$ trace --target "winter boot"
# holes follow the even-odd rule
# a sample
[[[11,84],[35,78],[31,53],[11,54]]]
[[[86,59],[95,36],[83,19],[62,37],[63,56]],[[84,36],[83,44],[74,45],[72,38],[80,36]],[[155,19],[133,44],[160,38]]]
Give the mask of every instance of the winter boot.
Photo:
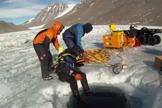
[[[54,64],[56,65],[52,66],[51,70],[48,72],[51,73],[49,74],[56,73],[56,68],[58,65],[59,64]]]
[[[74,97],[76,100],[79,108],[88,108],[88,107],[84,101],[82,100],[80,96],[74,96]]]
[[[85,95],[88,96],[93,96],[93,92],[89,90],[87,91],[85,91]]]
[[[56,68],[54,67],[52,67],[51,71],[48,72],[51,74],[56,72]]]
[[[54,78],[51,76],[45,76],[47,77],[43,77],[44,82],[45,81],[52,80]]]

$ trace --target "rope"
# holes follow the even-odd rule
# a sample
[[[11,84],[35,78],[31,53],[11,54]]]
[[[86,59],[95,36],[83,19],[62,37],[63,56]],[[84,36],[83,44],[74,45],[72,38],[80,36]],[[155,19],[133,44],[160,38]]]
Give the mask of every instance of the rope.
[[[122,64],[123,60],[123,58],[118,54],[110,50],[105,48],[105,49],[90,50],[86,50],[85,53],[86,56],[82,58],[84,59],[82,59],[77,61],[77,62],[81,62],[94,63],[100,63],[107,66],[111,66],[113,67],[112,69],[115,74],[118,74],[122,71],[123,67],[124,64]],[[110,58],[110,54],[109,56],[108,51],[110,51],[115,54],[115,55],[121,59],[118,63],[114,64],[109,64],[105,62],[108,61]],[[55,59],[56,60],[52,63],[57,64],[58,61],[61,57],[69,55],[72,56],[70,53],[66,53],[62,55]]]
[[[105,62],[109,60],[107,59],[110,59],[110,57],[108,53],[108,51],[109,51],[111,50],[109,50],[105,48],[106,49],[96,50],[91,50],[85,51],[86,57],[83,59],[87,59],[86,62],[91,63],[100,63],[107,66],[112,66],[112,70],[115,74],[119,74],[123,69],[124,64],[122,64],[123,60],[123,59],[120,55],[116,53],[111,51],[111,52],[115,54],[115,55],[121,59],[118,63],[114,64],[109,64]]]
[[[105,48],[105,49],[90,50],[86,50],[85,53],[86,56],[85,59],[89,59],[85,62],[90,63],[99,63],[103,64],[107,66],[113,66],[117,64],[121,64],[123,62],[123,58],[118,54],[114,52],[113,53],[120,58],[121,58],[121,61],[117,62],[119,63],[113,64],[109,64],[105,62],[109,60],[107,59],[110,59],[110,54],[109,56],[108,51],[111,51],[109,50]]]

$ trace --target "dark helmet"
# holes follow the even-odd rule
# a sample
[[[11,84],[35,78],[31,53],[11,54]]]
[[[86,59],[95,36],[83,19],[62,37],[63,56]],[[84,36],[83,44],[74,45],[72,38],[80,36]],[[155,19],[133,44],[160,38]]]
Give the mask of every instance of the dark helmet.
[[[83,27],[84,31],[89,32],[93,29],[92,24],[91,23],[87,23],[83,25]]]
[[[83,55],[84,50],[83,50],[77,45],[73,46],[70,50],[71,50],[70,53],[76,57],[81,55],[82,53]]]

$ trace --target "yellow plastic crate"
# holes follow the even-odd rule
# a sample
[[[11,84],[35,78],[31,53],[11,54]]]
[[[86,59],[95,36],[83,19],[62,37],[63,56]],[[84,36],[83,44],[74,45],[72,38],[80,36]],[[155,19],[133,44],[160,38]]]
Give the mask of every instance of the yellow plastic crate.
[[[111,36],[113,35],[104,35],[103,38],[103,45],[104,47],[108,47],[119,48],[123,46],[123,36],[121,35],[118,36],[118,35],[113,36],[115,35]]]

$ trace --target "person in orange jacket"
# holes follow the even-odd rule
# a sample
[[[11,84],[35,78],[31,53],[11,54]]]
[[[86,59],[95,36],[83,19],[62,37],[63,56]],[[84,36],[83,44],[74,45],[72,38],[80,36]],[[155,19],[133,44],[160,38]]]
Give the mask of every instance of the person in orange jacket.
[[[52,43],[58,52],[60,44],[59,46],[57,35],[59,35],[64,28],[63,24],[60,22],[54,22],[53,26],[50,28],[45,29],[41,31],[37,34],[33,40],[33,46],[40,61],[41,65],[41,71],[43,80],[50,80],[54,78],[48,74],[51,72],[52,72],[52,68],[53,60],[52,55],[49,48],[50,47],[50,43]]]

